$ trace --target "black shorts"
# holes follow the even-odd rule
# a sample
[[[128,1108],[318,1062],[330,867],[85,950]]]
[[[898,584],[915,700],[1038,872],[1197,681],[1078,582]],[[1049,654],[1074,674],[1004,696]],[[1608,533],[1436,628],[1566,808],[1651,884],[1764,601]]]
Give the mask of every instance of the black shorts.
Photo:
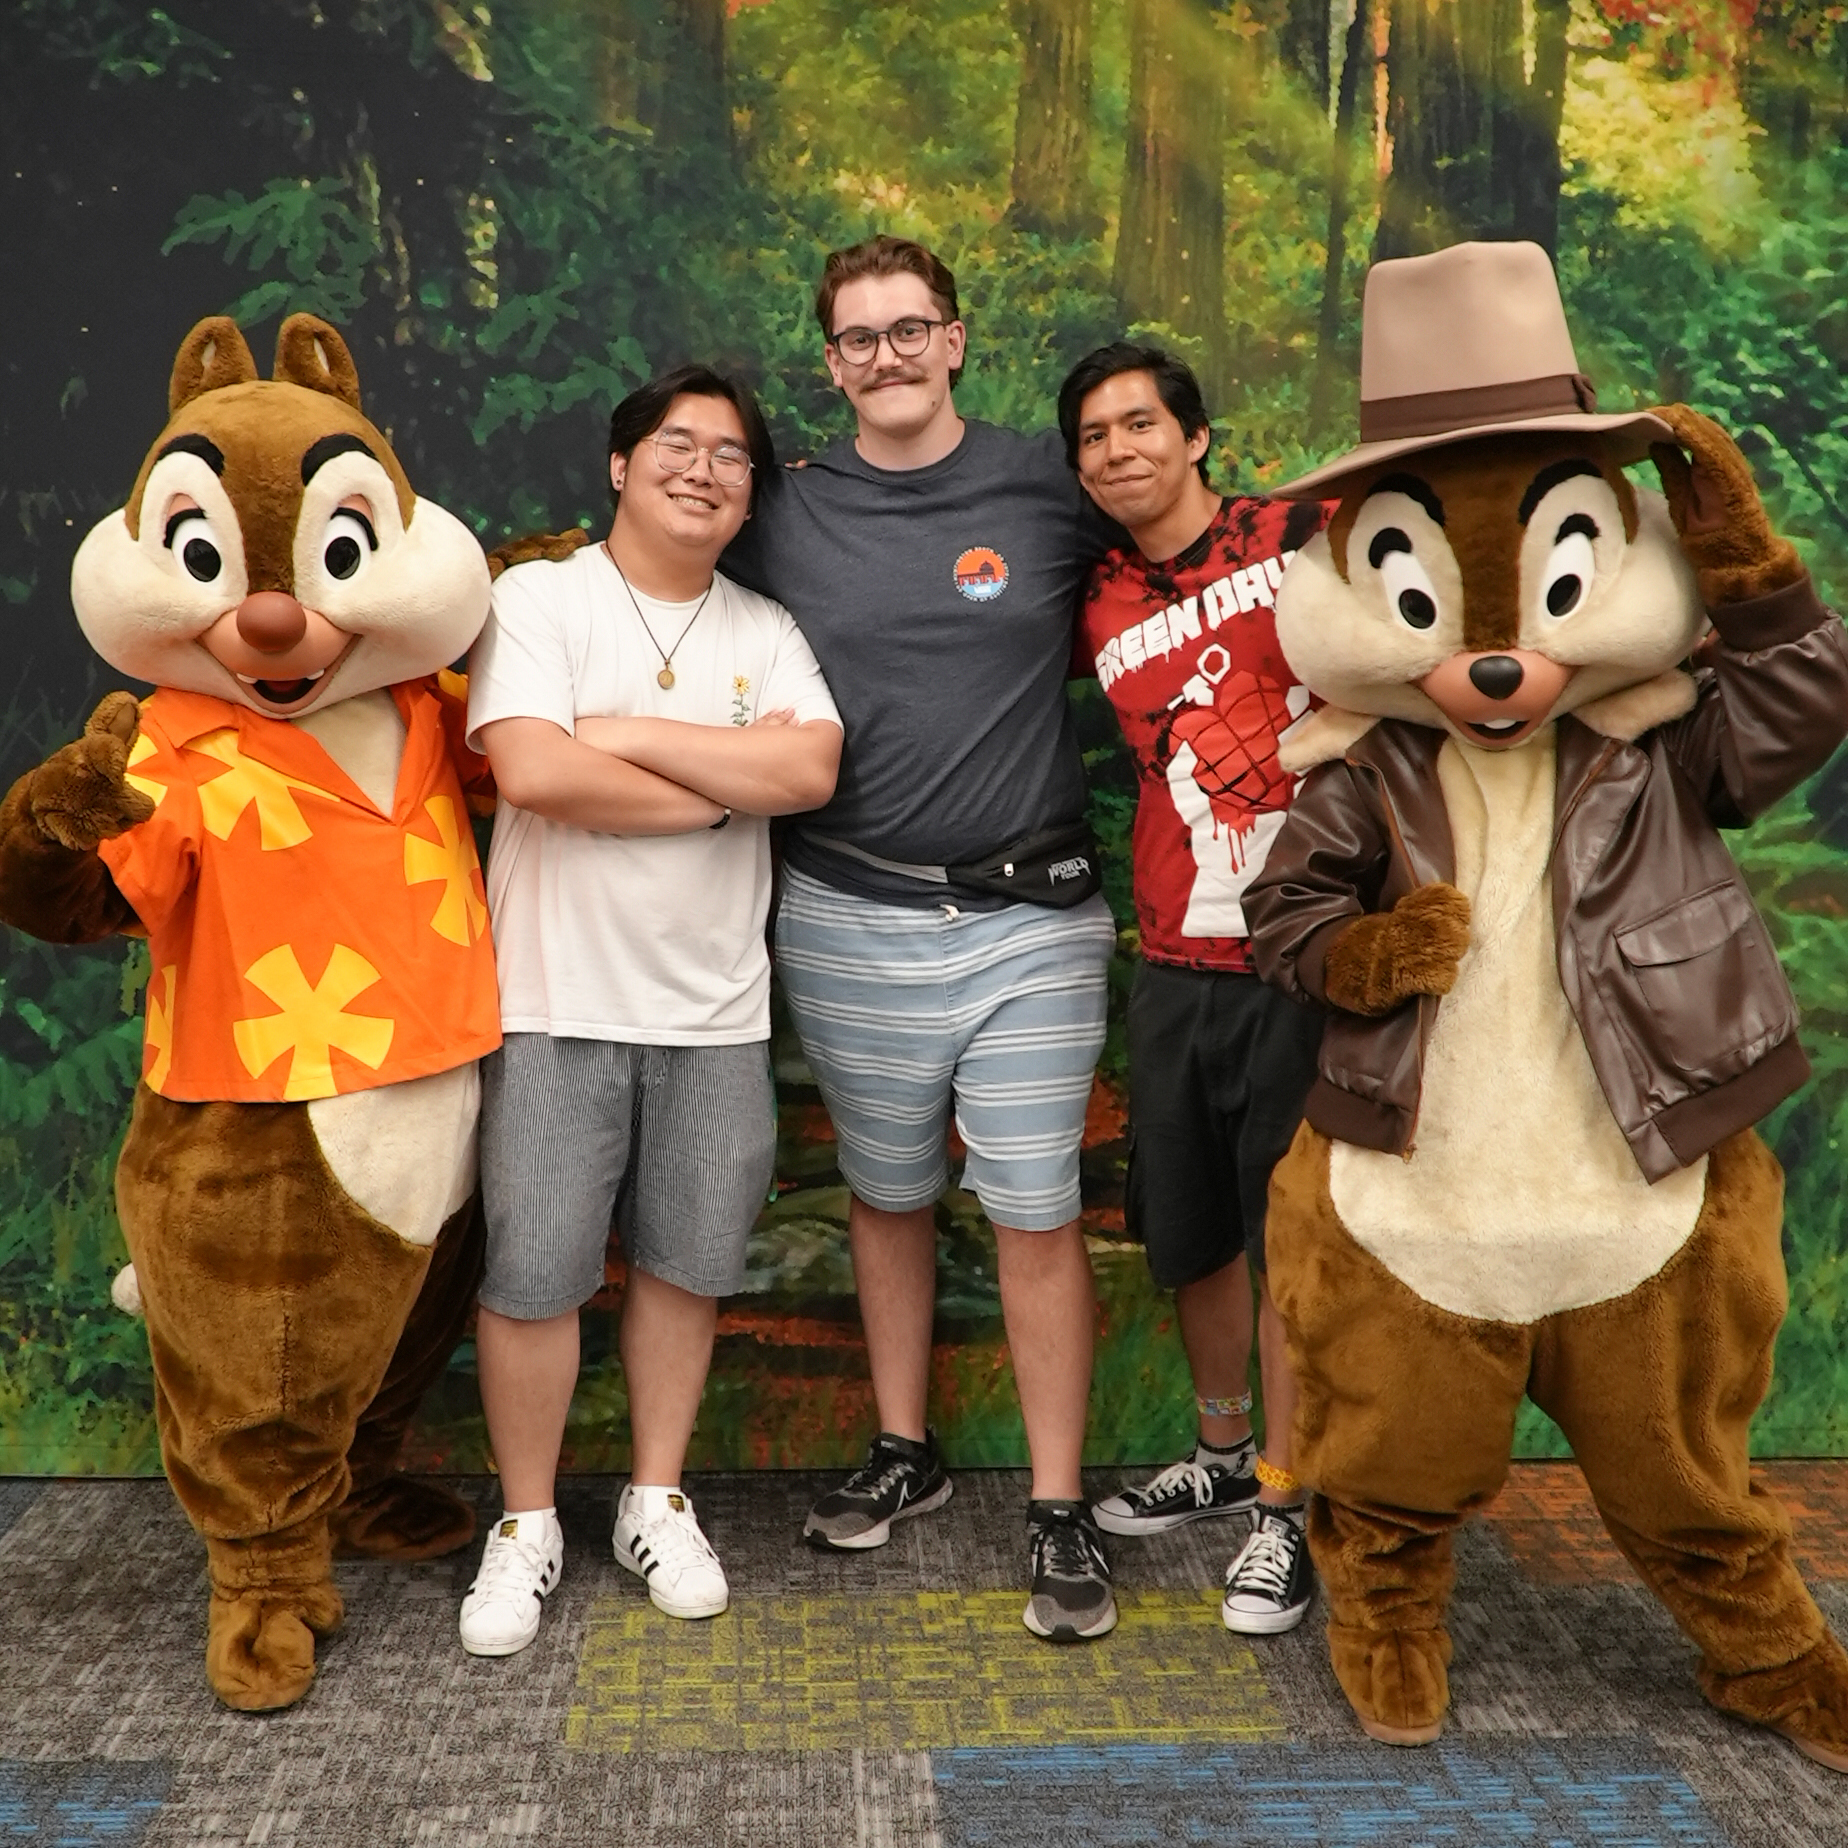
[[[1289,1147],[1316,1071],[1324,1017],[1319,1009],[1292,1001],[1253,975],[1143,963],[1137,972],[1128,1009],[1130,1150],[1125,1197],[1126,1226],[1145,1245],[1154,1282],[1170,1289],[1204,1278],[1244,1254],[1263,1271],[1265,1210],[1271,1170]]]

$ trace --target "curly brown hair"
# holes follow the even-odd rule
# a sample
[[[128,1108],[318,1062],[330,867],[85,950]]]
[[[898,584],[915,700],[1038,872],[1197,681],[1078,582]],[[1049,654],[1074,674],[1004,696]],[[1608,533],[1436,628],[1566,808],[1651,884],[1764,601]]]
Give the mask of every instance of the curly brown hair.
[[[946,323],[961,320],[954,274],[931,250],[912,240],[882,233],[853,246],[829,253],[817,291],[814,310],[825,340],[835,332],[832,322],[834,303],[839,290],[849,282],[865,278],[909,274],[924,282]],[[950,383],[953,388],[961,376],[961,366],[950,372]]]

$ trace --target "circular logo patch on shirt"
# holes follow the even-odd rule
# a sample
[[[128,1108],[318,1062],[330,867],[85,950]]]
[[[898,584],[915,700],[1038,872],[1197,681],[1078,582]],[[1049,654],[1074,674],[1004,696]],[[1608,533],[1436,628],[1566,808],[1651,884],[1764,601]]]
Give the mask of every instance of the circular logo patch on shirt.
[[[973,601],[984,602],[998,597],[1006,588],[1008,581],[1008,569],[1004,558],[993,549],[979,546],[967,549],[957,558],[954,568],[955,584],[961,594]]]

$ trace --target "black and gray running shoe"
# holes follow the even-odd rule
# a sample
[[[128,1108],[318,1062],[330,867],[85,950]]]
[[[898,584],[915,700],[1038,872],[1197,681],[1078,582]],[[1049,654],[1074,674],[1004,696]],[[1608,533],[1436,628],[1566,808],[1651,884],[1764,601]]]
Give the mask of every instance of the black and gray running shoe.
[[[1091,1512],[1099,1528],[1114,1534],[1132,1536],[1159,1533],[1198,1519],[1243,1511],[1255,1504],[1260,1490],[1255,1473],[1255,1446],[1248,1442],[1227,1454],[1223,1462],[1198,1452],[1168,1467],[1140,1487],[1130,1487],[1095,1504]]]
[[[951,1498],[953,1486],[943,1467],[933,1431],[921,1442],[882,1432],[873,1439],[867,1461],[838,1488],[822,1496],[810,1510],[802,1533],[811,1544],[827,1550],[868,1550],[887,1544],[893,1522],[937,1509]]]
[[[1101,1638],[1116,1626],[1117,1618],[1110,1568],[1098,1530],[1083,1502],[1034,1499],[1028,1507],[1032,1589],[1022,1618],[1032,1633],[1058,1643]]]
[[[1250,1536],[1227,1570],[1222,1616],[1226,1628],[1242,1634],[1262,1635],[1279,1634],[1299,1625],[1313,1598],[1315,1575],[1301,1521],[1278,1509],[1260,1505],[1253,1510]]]

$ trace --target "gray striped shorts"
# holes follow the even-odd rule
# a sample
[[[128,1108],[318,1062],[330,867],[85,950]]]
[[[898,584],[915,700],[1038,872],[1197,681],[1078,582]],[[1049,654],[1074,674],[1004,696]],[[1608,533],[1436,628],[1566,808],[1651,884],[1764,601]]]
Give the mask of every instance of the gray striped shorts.
[[[1078,1216],[1079,1162],[1087,1102],[1105,1035],[1107,969],[1116,938],[1111,915],[1101,896],[1065,911],[1021,903],[977,913],[947,903],[913,908],[851,896],[787,868],[777,923],[777,969],[792,1019],[834,1125],[842,1173],[858,1198],[887,1211],[909,1211],[936,1201],[948,1179],[946,1134],[951,1108],[968,1153],[964,1179],[992,1221],[1021,1231],[1053,1230]]]
[[[656,1046],[513,1032],[483,1063],[480,1162],[488,1247],[481,1303],[510,1318],[537,1320],[559,1315],[586,1302],[603,1284],[606,1248],[619,1195],[622,1244],[628,1264],[700,1296],[720,1296],[737,1291],[744,1277],[746,1242],[774,1175],[775,1127],[767,1042],[712,1046]]]

